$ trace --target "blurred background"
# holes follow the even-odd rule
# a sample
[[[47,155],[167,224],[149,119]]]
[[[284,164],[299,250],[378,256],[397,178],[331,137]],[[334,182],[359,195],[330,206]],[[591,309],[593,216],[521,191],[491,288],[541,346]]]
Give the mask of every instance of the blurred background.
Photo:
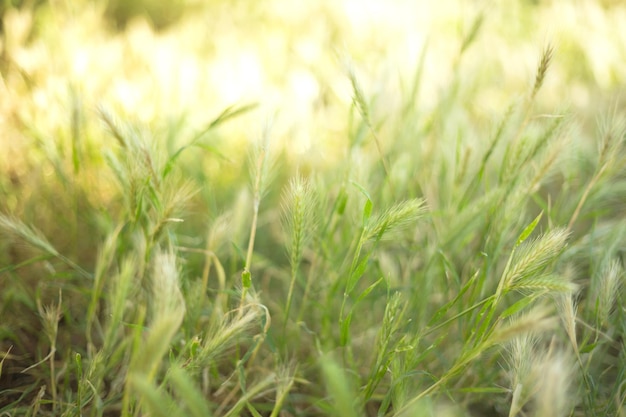
[[[277,136],[294,144],[294,152],[314,152],[320,159],[332,158],[332,147],[340,138],[352,97],[346,66],[353,67],[368,97],[374,97],[380,118],[384,118],[407,92],[423,55],[424,65],[418,103],[424,111],[439,100],[438,94],[452,81],[454,72],[463,67],[464,88],[471,89],[472,107],[479,119],[489,120],[530,87],[542,48],[549,42],[555,46],[555,58],[541,98],[546,108],[569,107],[586,114],[609,95],[619,102],[626,80],[626,4],[618,0],[533,0],[493,1],[445,0],[439,2],[407,0],[264,0],[260,1],[142,0],[77,1],[5,0],[0,7],[2,39],[0,58],[0,121],[2,128],[3,163],[7,163],[7,146],[19,153],[25,129],[16,120],[40,130],[66,125],[72,100],[79,100],[86,110],[104,104],[145,123],[163,123],[168,119],[178,119],[189,125],[205,122],[228,105],[257,103],[260,107],[229,134],[234,142],[257,135],[263,120],[273,116]],[[475,31],[475,40],[460,60],[463,39]]]
[[[538,114],[570,111],[582,138],[594,136],[600,119],[624,111],[626,74],[626,6],[623,1],[595,0],[428,1],[402,0],[265,0],[259,1],[141,0],[77,1],[6,0],[1,3],[0,99],[0,209],[39,224],[49,224],[59,213],[43,217],[40,204],[66,192],[57,183],[82,178],[76,188],[93,196],[92,202],[108,213],[107,198],[115,194],[110,181],[101,180],[107,141],[114,141],[97,114],[102,108],[165,141],[170,154],[200,132],[228,106],[254,106],[252,110],[230,121],[214,133],[204,151],[182,155],[184,175],[193,176],[201,186],[210,181],[214,189],[203,192],[208,199],[225,192],[225,199],[235,198],[231,184],[241,184],[241,173],[248,156],[249,142],[260,138],[264,125],[271,121],[271,140],[290,162],[304,170],[335,166],[345,158],[353,122],[351,72],[357,76],[377,128],[393,125],[394,117],[426,119],[446,100],[454,100],[448,111],[451,120],[440,134],[456,137],[463,132],[465,142],[484,141],[511,104],[520,100],[531,91],[538,63],[546,45],[554,46],[554,57],[535,106]],[[393,142],[393,126],[383,141]],[[412,103],[407,117],[405,103]]]

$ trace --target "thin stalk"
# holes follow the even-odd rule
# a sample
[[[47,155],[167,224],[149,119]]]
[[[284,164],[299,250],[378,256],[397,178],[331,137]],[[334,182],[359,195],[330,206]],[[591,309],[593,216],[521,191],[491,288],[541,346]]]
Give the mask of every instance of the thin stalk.
[[[312,277],[316,271],[316,267],[318,259],[317,258],[317,254],[315,254],[311,261],[311,263],[308,274],[307,274],[305,287],[296,322],[297,323],[301,322],[306,306],[311,285]]]
[[[258,216],[261,197],[261,189],[262,173],[266,159],[267,152],[266,147],[262,146],[256,161],[256,173],[254,187],[254,194],[253,215],[252,220],[245,264],[242,276],[246,275],[250,276],[251,272],[250,271],[255,241],[258,220]],[[243,307],[249,286],[248,283],[244,282],[240,303],[240,307]]]
[[[426,330],[423,334],[424,337],[428,335],[463,316],[486,303],[493,300],[496,296],[491,296],[487,298],[464,310],[450,318],[439,324],[433,327]]]
[[[352,289],[348,287],[355,284],[351,284],[352,279],[352,275],[355,271],[358,265],[362,248],[364,241],[364,236],[367,228],[363,227],[359,239],[352,262],[349,274],[347,279],[342,302],[339,315],[340,319],[340,328],[342,328],[344,321],[344,312],[347,301]]]
[[[587,199],[592,189],[595,185],[605,170],[606,165],[602,165],[587,185],[568,224],[567,229],[571,230],[579,215],[581,211],[583,206]]]
[[[297,279],[298,265],[292,265],[291,270],[291,278],[287,297],[287,301],[285,309],[285,317],[283,325],[283,334],[286,334],[286,329],[290,311],[291,309],[292,302],[296,279]]]

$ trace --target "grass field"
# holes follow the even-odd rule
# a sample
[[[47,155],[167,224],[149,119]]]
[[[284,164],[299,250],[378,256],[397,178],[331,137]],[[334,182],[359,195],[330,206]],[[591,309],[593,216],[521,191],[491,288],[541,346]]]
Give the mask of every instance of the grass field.
[[[510,416],[626,416],[626,297],[624,293],[626,250],[626,6],[619,1],[337,1],[82,0],[74,1],[2,2],[0,82],[0,416]]]

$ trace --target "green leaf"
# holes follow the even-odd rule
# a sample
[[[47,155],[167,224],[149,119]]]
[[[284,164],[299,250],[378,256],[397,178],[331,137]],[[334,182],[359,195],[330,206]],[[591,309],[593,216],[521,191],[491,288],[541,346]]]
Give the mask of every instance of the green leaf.
[[[363,211],[363,225],[364,227],[371,216],[371,214],[373,206],[372,200],[369,194],[365,188],[359,184],[354,181],[350,182],[365,196],[367,200],[364,206]]]
[[[250,288],[251,284],[251,275],[250,271],[246,270],[245,269],[242,273],[242,284],[244,288]]]
[[[75,356],[75,360],[77,368],[78,377],[79,381],[82,378],[83,374],[82,358],[80,353],[76,353]],[[0,377],[1,375],[1,367],[3,360],[4,362],[4,357],[3,359],[0,363]]]
[[[379,283],[383,281],[384,277],[381,277],[362,292],[357,298],[354,305],[358,304],[360,302],[371,293],[371,292]]]
[[[534,230],[535,229],[543,214],[543,210],[522,232],[519,236],[516,243],[516,247],[518,246],[526,240]]]
[[[245,357],[243,358],[237,362],[237,370],[240,388],[243,394],[246,394],[247,390],[246,378],[244,366],[245,362],[248,358]],[[247,353],[247,354],[249,358],[250,351],[254,350],[252,349]]]
[[[365,204],[363,210],[363,217],[362,221],[363,227],[365,227],[371,216],[373,206],[372,201],[368,199]]]
[[[246,404],[246,407],[248,410],[253,416],[254,417],[263,417],[248,401]]]
[[[210,152],[215,155],[216,155],[221,159],[228,162],[233,163],[234,163],[234,160],[230,158],[225,154],[219,151],[220,150],[216,147],[208,144],[202,143],[198,143],[191,145],[194,147],[200,148]]]
[[[188,346],[189,346],[189,354],[191,358],[193,358],[197,355],[200,348],[200,343],[199,339],[195,338],[196,339],[192,339]]]
[[[362,260],[361,260],[357,266],[351,273],[348,282],[346,286],[346,292],[350,294],[358,282],[365,272],[367,268],[370,254],[366,254]]]
[[[461,289],[457,294],[452,300],[445,304],[437,310],[429,322],[429,326],[433,325],[444,317],[450,309],[453,306],[459,302],[470,287],[474,285],[480,273],[480,270],[477,270],[471,278],[465,283]],[[442,255],[447,263],[448,261],[442,253]],[[452,272],[456,278],[456,273],[452,270]],[[462,306],[462,303],[458,304]]]
[[[594,350],[598,345],[598,343],[593,343],[584,346],[580,348],[579,353],[579,354],[583,354],[588,353]]]
[[[209,145],[201,144],[198,142],[205,138],[205,135],[209,132],[230,119],[254,109],[258,105],[254,104],[243,105],[239,107],[232,105],[227,108],[204,128],[194,136],[190,142],[177,149],[168,159],[163,169],[161,176],[164,178],[171,172],[174,164],[182,152],[188,148],[193,146],[197,146],[210,151],[227,160],[229,159],[222,154],[215,148]]]
[[[344,189],[342,189],[338,197],[337,207],[336,211],[338,215],[343,215],[344,212],[347,204],[348,196]]]
[[[535,296],[526,296],[521,299],[513,304],[503,311],[500,317],[502,318],[506,318],[515,314],[519,312],[535,301]]]
[[[353,313],[351,310],[346,317],[346,318],[341,321],[340,328],[340,345],[345,347],[349,339],[349,331]]]

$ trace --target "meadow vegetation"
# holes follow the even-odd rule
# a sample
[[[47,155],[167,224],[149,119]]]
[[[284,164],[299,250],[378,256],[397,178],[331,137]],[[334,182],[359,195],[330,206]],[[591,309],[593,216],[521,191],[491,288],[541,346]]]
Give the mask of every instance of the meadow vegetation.
[[[626,8],[618,2],[511,1],[505,6],[482,7],[461,2],[384,2],[176,1],[145,1],[5,2],[2,7],[0,205],[0,416],[539,416],[626,416],[626,300],[623,289],[626,246],[626,127],[623,88],[626,83]]]

